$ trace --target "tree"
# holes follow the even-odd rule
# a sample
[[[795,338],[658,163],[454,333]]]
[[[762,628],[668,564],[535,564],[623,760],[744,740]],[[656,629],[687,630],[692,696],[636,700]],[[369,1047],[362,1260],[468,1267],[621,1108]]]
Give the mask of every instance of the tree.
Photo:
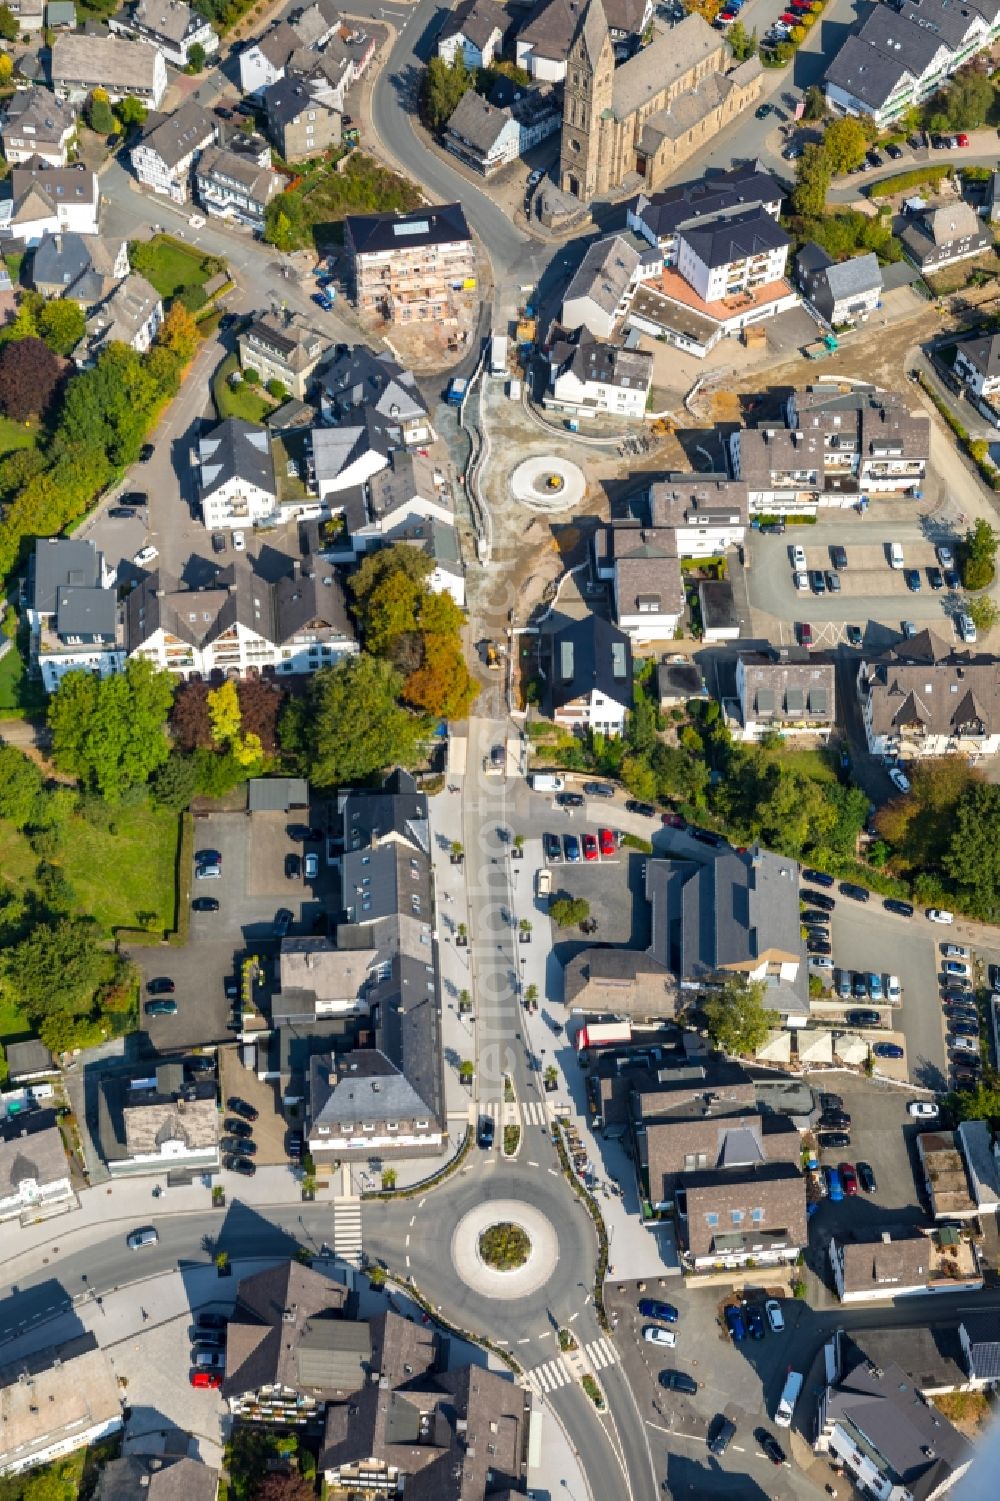
[[[992,920],[1000,908],[1000,787],[982,782],[969,787],[959,801],[955,814],[953,830],[948,848],[941,862],[944,871],[955,881],[962,907],[985,920]]]
[[[422,550],[403,543],[397,543],[388,548],[378,550],[364,557],[356,571],[349,580],[349,587],[354,598],[359,615],[363,622],[372,595],[389,576],[402,572],[423,589],[433,567],[433,562]]]
[[[792,195],[792,206],[796,214],[819,218],[824,212],[831,176],[830,162],[824,148],[814,144],[807,144],[796,165],[796,182]]]
[[[10,81],[13,74],[14,68],[13,60],[9,53],[0,53],[0,84],[4,84]]]
[[[978,590],[986,587],[992,582],[995,571],[995,560],[998,544],[998,537],[987,520],[981,517],[968,532],[959,547],[959,560],[964,588]]]
[[[560,927],[572,927],[586,921],[590,914],[590,905],[585,899],[579,898],[559,897],[551,901],[549,908],[549,917]]]
[[[273,681],[260,678],[249,678],[238,681],[238,692],[243,732],[256,737],[265,755],[274,757],[278,750],[278,723],[286,695]]]
[[[315,1490],[310,1481],[297,1471],[285,1472],[273,1471],[266,1474],[258,1481],[253,1490],[253,1501],[315,1501]],[[383,1182],[383,1187],[390,1187],[394,1185]],[[387,1169],[386,1173],[392,1173],[392,1169]]]
[[[94,994],[105,970],[107,957],[100,945],[98,929],[93,919],[62,917],[54,922],[37,924],[25,938],[0,954],[0,972],[6,993],[15,999],[35,1025],[51,1014],[61,1012],[78,1015],[88,1012],[92,1006]]]
[[[105,89],[97,87],[92,92],[88,101],[86,113],[88,124],[96,133],[107,136],[115,131],[116,123],[110,104],[109,95]]]
[[[180,302],[175,299],[165,317],[157,337],[157,344],[174,355],[180,364],[186,364],[193,356],[199,344],[199,335],[197,325],[192,315]]]
[[[17,422],[44,416],[64,379],[65,365],[42,340],[36,337],[26,337],[3,345],[0,349],[0,406],[8,417]]]
[[[420,107],[424,123],[435,132],[442,130],[464,94],[473,86],[474,76],[466,66],[463,53],[460,49],[456,54],[454,62],[450,64],[440,57],[432,57],[428,63],[422,82]]]
[[[198,73],[204,68],[206,60],[206,55],[204,47],[199,43],[194,43],[190,48],[188,52],[188,70],[192,73]]]
[[[955,75],[944,95],[945,128],[954,131],[965,131],[977,129],[984,125],[994,97],[993,83],[987,76],[970,67]]]
[[[1000,1123],[1000,1078],[991,1070],[974,1088],[955,1092],[947,1096],[945,1103],[950,1115],[959,1123],[968,1120],[985,1120],[995,1129]]]
[[[964,609],[978,629],[985,632],[991,629],[1000,619],[1000,607],[992,597],[984,594],[965,598]]]
[[[0,817],[19,829],[23,828],[31,821],[43,783],[41,774],[36,766],[15,747],[0,745]]]
[[[7,3],[1,3],[0,8],[0,39],[14,42],[18,40],[20,33],[19,21],[15,16]]]
[[[385,655],[399,636],[415,632],[417,628],[417,613],[423,587],[400,569],[388,575],[369,595],[364,611],[363,630],[366,649],[378,655]]]
[[[822,119],[826,111],[826,99],[823,91],[819,86],[814,84],[807,89],[804,98],[804,106],[803,119],[810,122]]]
[[[38,332],[45,343],[55,354],[64,357],[70,354],[83,337],[86,327],[86,321],[82,308],[75,302],[65,298],[49,300],[39,312],[37,319]]]
[[[85,786],[97,791],[109,802],[118,802],[127,787],[143,785],[170,754],[164,727],[173,699],[173,681],[169,673],[159,671],[140,658],[128,661],[124,673],[99,680],[82,670],[66,673],[48,706],[48,723],[52,737],[52,757],[58,768],[76,775]]]
[[[197,748],[210,748],[213,743],[212,723],[208,710],[209,684],[191,681],[183,684],[177,689],[170,716],[170,726],[175,743],[183,750],[191,751]]]
[[[242,728],[242,718],[236,682],[231,678],[217,689],[211,690],[207,697],[207,708],[212,727],[212,738],[216,746],[227,753],[242,767],[248,770],[262,765],[263,760],[262,749],[259,739],[253,734],[244,735]]]
[[[156,805],[180,812],[189,805],[195,793],[198,779],[197,763],[193,757],[174,750],[165,763],[157,769],[151,780],[151,792]]]
[[[766,1040],[769,1030],[779,1022],[778,1013],[765,1007],[766,985],[764,981],[750,981],[742,974],[734,974],[723,982],[720,988],[709,996],[704,1005],[709,1035],[720,1050],[732,1056],[756,1053]]]
[[[657,789],[657,778],[647,758],[642,755],[627,755],[622,762],[620,772],[622,783],[634,797],[646,801],[656,797]]]
[[[756,54],[757,47],[756,38],[756,33],[748,34],[742,21],[738,17],[730,27],[727,38],[736,61],[740,62]]]
[[[287,399],[289,393],[287,388],[283,382],[275,378],[268,380],[266,385],[266,389],[268,393],[274,400],[283,401]]]
[[[145,123],[148,113],[147,105],[133,95],[127,95],[114,106],[114,112],[125,131],[140,127]]]
[[[824,146],[831,171],[837,174],[842,174],[859,165],[864,158],[868,147],[867,133],[861,121],[854,116],[846,115],[835,120],[827,127],[824,138]]]
[[[434,634],[425,638],[422,665],[406,678],[403,690],[404,699],[415,708],[437,718],[459,720],[466,717],[478,694],[478,688],[467,667],[459,637]]]
[[[367,779],[394,765],[411,766],[417,758],[422,722],[396,703],[402,684],[398,674],[385,662],[363,652],[315,674],[305,697],[289,705],[281,719],[280,733],[283,746],[299,756],[304,770],[317,786],[326,788]]]

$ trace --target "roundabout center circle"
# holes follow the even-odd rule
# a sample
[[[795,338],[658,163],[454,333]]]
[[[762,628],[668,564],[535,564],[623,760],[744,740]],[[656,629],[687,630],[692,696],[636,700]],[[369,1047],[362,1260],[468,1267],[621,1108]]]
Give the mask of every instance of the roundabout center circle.
[[[546,1284],[555,1272],[558,1259],[558,1241],[551,1222],[534,1206],[515,1200],[498,1200],[480,1204],[465,1214],[455,1227],[451,1242],[451,1258],[456,1271],[463,1282],[474,1291],[485,1297],[499,1299],[516,1299],[530,1295]],[[509,1227],[515,1234],[509,1238],[523,1253],[524,1259],[505,1268],[490,1264],[481,1250],[482,1238],[499,1227]]]

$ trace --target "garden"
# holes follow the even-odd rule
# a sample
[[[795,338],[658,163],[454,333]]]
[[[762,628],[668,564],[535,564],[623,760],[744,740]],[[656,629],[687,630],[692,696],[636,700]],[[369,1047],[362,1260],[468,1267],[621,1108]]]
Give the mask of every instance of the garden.
[[[190,313],[196,312],[208,302],[206,287],[213,277],[225,272],[227,263],[220,258],[202,254],[169,235],[161,234],[146,242],[132,242],[129,246],[130,261],[133,269],[145,277],[164,299],[178,298]]]
[[[500,1271],[516,1270],[525,1264],[531,1252],[531,1239],[522,1227],[510,1221],[504,1221],[490,1226],[479,1235],[478,1250],[480,1258],[490,1268]]]
[[[422,199],[415,184],[355,149],[339,162],[324,158],[306,166],[297,182],[267,207],[265,239],[284,251],[309,246],[318,250],[342,243],[344,219],[351,214],[407,212],[419,207]]]

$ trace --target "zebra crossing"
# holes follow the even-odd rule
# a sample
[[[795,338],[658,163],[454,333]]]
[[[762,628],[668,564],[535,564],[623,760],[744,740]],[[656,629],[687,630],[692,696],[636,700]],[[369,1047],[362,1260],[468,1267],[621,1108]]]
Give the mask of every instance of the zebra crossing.
[[[359,1198],[339,1198],[333,1201],[333,1253],[342,1260],[359,1263],[362,1246],[362,1206]]]
[[[515,1105],[509,1106],[502,1101],[493,1100],[480,1103],[481,1113],[491,1116],[498,1125],[503,1124],[507,1112],[512,1109],[516,1111],[524,1125],[535,1125],[548,1128],[550,1119],[547,1106],[543,1103],[534,1101],[519,1102]]]
[[[533,1391],[541,1395],[547,1395],[574,1381],[575,1376],[565,1356],[560,1355],[526,1372],[526,1378]],[[583,1346],[583,1350],[595,1371],[600,1371],[621,1360],[618,1353],[607,1339],[601,1338]]]

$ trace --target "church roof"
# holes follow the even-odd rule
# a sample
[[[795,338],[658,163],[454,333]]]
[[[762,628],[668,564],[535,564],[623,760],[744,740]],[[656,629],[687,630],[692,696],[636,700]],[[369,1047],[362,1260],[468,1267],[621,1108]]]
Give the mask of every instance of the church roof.
[[[610,44],[608,26],[602,0],[590,0],[581,16],[577,29],[577,39],[582,45],[583,56],[595,69],[601,60],[602,54]]]
[[[654,97],[662,94],[679,78],[686,74],[699,63],[720,52],[725,47],[719,36],[698,13],[692,13],[672,29],[657,30],[653,41],[615,71],[613,89],[613,112],[616,119],[622,121],[634,114]]]

